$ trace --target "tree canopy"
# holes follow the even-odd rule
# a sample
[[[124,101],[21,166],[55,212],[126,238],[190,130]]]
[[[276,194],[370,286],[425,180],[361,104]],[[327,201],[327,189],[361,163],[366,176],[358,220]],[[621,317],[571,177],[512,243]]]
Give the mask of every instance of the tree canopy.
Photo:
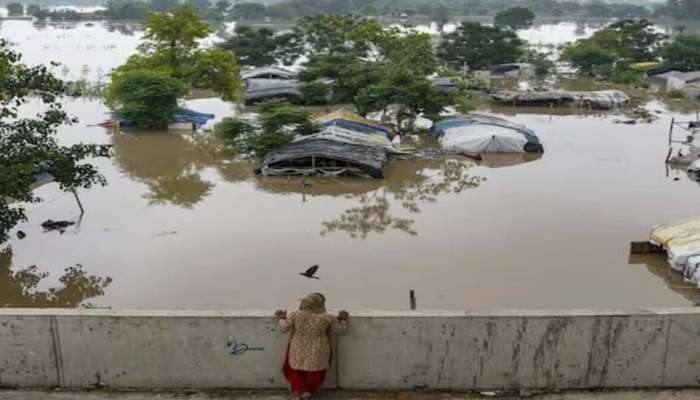
[[[54,76],[45,65],[30,67],[23,64],[20,55],[9,48],[6,40],[0,38],[0,171],[0,243],[4,242],[10,229],[26,218],[25,211],[20,202],[37,202],[42,200],[33,194],[32,189],[37,177],[47,173],[64,191],[73,191],[79,188],[88,188],[96,184],[106,184],[105,179],[92,164],[84,162],[91,157],[109,156],[109,147],[84,144],[60,146],[55,137],[58,127],[78,122],[63,110],[62,103],[64,97],[72,94],[67,84]],[[33,98],[43,104],[43,110],[31,117],[22,117],[19,110]]]
[[[232,52],[216,48],[202,48],[200,40],[206,38],[211,31],[209,25],[200,18],[192,7],[182,4],[168,13],[154,14],[144,23],[146,32],[138,49],[138,54],[131,56],[126,63],[116,68],[111,75],[111,82],[107,89],[109,103],[122,112],[131,111],[130,118],[147,118],[136,122],[144,126],[160,126],[162,121],[154,125],[152,117],[162,111],[173,109],[159,103],[151,95],[140,91],[141,106],[150,106],[154,109],[147,113],[134,113],[135,108],[124,108],[125,100],[135,101],[133,97],[127,98],[128,93],[122,90],[126,84],[140,81],[149,82],[148,88],[155,90],[155,83],[160,82],[166,86],[168,96],[176,95],[180,96],[192,89],[212,90],[226,100],[233,100],[238,97],[240,89],[240,69]],[[150,99],[156,102],[149,104]]]
[[[141,128],[166,128],[172,114],[178,110],[177,99],[187,93],[186,85],[162,71],[141,69],[135,69],[118,72],[112,76],[112,83],[108,88],[106,95],[106,102],[119,118],[134,120]]]
[[[682,20],[695,20],[700,19],[700,1],[694,0],[667,0],[665,10],[669,15],[677,19]]]
[[[527,28],[533,24],[535,18],[535,14],[530,9],[522,7],[513,7],[496,14],[494,21],[496,26],[501,26],[510,28],[515,30]]]
[[[8,11],[8,16],[12,17],[13,16],[23,16],[25,12],[24,9],[24,5],[20,3],[10,3],[6,5],[7,13]]]
[[[454,32],[444,35],[444,39],[438,49],[438,56],[453,68],[460,69],[466,65],[472,69],[480,69],[503,63],[516,62],[523,53],[523,43],[514,32],[500,27],[492,27],[470,22],[463,22]]]
[[[685,34],[677,36],[673,42],[668,44],[662,51],[663,59],[671,68],[683,71],[691,71],[700,70],[700,37],[697,35]]]
[[[614,69],[624,69],[627,64],[639,62],[656,60],[667,36],[655,31],[652,23],[646,20],[623,20],[614,23],[596,32],[589,38],[581,39],[566,47],[562,53],[562,59],[570,62],[585,74],[590,75],[610,75]]]
[[[278,45],[273,31],[267,28],[255,28],[243,25],[236,26],[235,34],[219,45],[223,49],[230,50],[234,52],[239,63],[243,65],[259,67],[274,64],[277,60],[275,55]]]
[[[105,15],[111,19],[120,20],[140,20],[145,19],[149,11],[149,7],[148,4],[140,0],[107,0]]]

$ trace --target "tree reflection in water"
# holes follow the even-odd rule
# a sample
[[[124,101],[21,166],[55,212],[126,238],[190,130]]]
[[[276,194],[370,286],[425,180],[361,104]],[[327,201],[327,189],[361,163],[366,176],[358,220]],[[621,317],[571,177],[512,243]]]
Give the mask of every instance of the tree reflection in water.
[[[206,136],[187,135],[174,132],[131,132],[127,133],[115,133],[112,137],[115,161],[126,174],[148,186],[149,192],[143,196],[150,200],[150,204],[172,204],[187,208],[191,208],[210,194],[214,184],[203,179],[201,175],[206,168],[214,166],[217,162],[217,151],[210,146],[214,146]]]
[[[49,276],[49,272],[42,272],[35,266],[26,267],[15,271],[11,270],[12,249],[8,247],[0,251],[0,307],[68,308],[85,307],[91,307],[90,303],[85,303],[86,300],[103,295],[105,290],[113,282],[111,277],[98,277],[94,275],[88,275],[81,265],[72,266],[65,269],[64,273],[59,279],[62,285],[61,287],[53,287],[43,291],[38,289],[40,282]]]
[[[463,192],[465,190],[479,187],[486,179],[482,177],[469,174],[470,169],[474,167],[474,163],[448,158],[426,161],[406,161],[394,163],[387,172],[386,185],[370,194],[363,194],[356,196],[359,202],[358,206],[348,209],[339,217],[330,221],[322,222],[321,235],[342,231],[354,238],[365,238],[371,233],[383,233],[389,230],[401,231],[410,235],[418,235],[413,219],[395,217],[391,213],[392,202],[386,197],[391,196],[393,201],[399,202],[404,209],[411,213],[420,213],[420,203],[437,201],[440,195]]]

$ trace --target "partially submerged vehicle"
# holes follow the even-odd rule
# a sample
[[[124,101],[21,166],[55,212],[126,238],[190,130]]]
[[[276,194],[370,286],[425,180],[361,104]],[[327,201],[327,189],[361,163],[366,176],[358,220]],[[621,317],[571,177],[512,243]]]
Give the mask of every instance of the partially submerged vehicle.
[[[650,241],[654,244],[662,247],[666,250],[668,257],[668,263],[672,269],[683,274],[684,279],[700,287],[700,216],[690,218],[659,226],[653,228],[650,237]]]
[[[485,153],[543,153],[543,147],[534,131],[522,125],[512,123],[506,120],[491,116],[479,114],[471,114],[467,115],[461,115],[446,119],[435,124],[431,131],[433,136],[437,138],[443,150],[473,156]]]
[[[302,97],[299,89],[300,85],[298,81],[293,79],[260,79],[256,78],[246,80],[245,99],[245,104],[253,104],[262,101],[276,98],[281,99],[285,99],[293,103],[299,103]]]
[[[393,129],[344,111],[338,111],[318,118],[314,121],[323,128],[319,133],[298,138],[292,144],[266,155],[256,173],[265,176],[295,175],[352,176],[368,177],[379,179],[383,178],[383,168],[389,153],[401,151],[393,147],[390,139],[393,135]]]
[[[620,107],[630,102],[630,97],[624,92],[617,90],[602,90],[600,91],[500,91],[489,94],[493,99],[499,102],[511,104],[515,106],[559,106],[582,107],[605,110]]]

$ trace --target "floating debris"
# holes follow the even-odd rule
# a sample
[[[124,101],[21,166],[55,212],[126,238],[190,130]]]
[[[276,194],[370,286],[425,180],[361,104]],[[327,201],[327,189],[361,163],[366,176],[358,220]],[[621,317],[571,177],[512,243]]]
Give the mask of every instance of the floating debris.
[[[69,221],[54,221],[50,219],[41,224],[45,231],[52,231],[56,230],[61,233],[65,232],[65,229],[70,226],[75,225],[75,222]]]
[[[20,231],[17,231],[16,235],[19,240],[23,240],[26,236],[26,235],[23,231],[19,230]]]

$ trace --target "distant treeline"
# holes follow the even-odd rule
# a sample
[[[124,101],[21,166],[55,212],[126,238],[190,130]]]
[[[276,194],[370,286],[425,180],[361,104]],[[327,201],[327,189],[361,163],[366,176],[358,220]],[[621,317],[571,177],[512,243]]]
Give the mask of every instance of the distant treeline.
[[[511,7],[526,7],[539,16],[567,17],[572,18],[645,18],[666,16],[681,19],[689,19],[700,18],[700,0],[669,0],[665,3],[646,3],[646,6],[619,1],[605,1],[596,0],[584,2],[571,0],[414,0],[284,0],[276,4],[266,5],[254,1],[237,3],[233,13],[236,18],[254,20],[266,18],[289,19],[324,13],[337,14],[345,14],[350,13],[371,16],[387,16],[404,17],[425,16],[438,21],[447,19],[451,16],[491,16]]]
[[[445,23],[457,16],[492,16],[511,7],[525,7],[538,16],[570,18],[643,18],[666,17],[682,20],[700,19],[700,0],[669,0],[659,3],[648,2],[643,5],[616,0],[605,1],[595,0],[585,2],[573,0],[283,0],[275,2],[256,0],[240,0],[236,1],[224,0],[109,0],[101,2],[93,0],[70,0],[71,5],[80,6],[103,5],[107,10],[100,15],[110,19],[143,19],[152,11],[159,12],[166,11],[180,3],[188,3],[196,9],[200,17],[210,20],[262,20],[267,19],[288,20],[318,14],[352,14],[368,16],[410,17],[426,17],[438,22]],[[0,0],[0,5],[18,3],[27,6],[31,4],[40,6],[43,10],[52,5],[49,0]]]

